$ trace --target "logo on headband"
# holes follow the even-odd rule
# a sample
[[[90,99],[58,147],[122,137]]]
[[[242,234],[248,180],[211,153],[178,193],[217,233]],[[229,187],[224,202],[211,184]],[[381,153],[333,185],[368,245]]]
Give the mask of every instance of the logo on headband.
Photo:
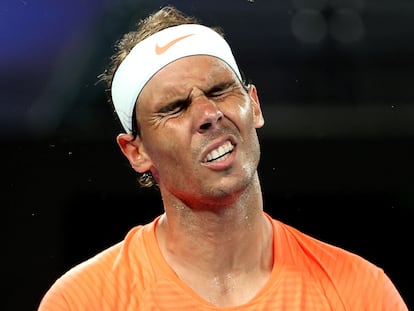
[[[171,47],[178,42],[190,36],[195,35],[193,34],[189,34],[177,38],[173,40],[162,46],[159,46],[158,43],[156,44],[155,49],[155,53],[158,55],[160,55],[164,53]]]

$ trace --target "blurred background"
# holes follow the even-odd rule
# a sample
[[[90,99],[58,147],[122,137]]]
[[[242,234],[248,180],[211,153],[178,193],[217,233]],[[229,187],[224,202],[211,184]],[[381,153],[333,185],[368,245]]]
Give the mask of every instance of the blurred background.
[[[357,253],[383,268],[392,279],[410,308],[414,308],[413,264],[414,178],[414,2],[409,0],[285,0],[277,1],[251,0],[209,1],[79,0],[63,1],[41,0],[1,0],[0,7],[0,149],[2,167],[1,190],[2,270],[0,310],[36,310],[41,298],[56,279],[69,268],[120,240],[132,226],[150,221],[163,210],[157,190],[139,189],[135,175],[116,145],[115,138],[120,129],[108,104],[104,86],[96,79],[108,63],[116,40],[125,32],[133,29],[138,19],[166,4],[173,4],[186,13],[196,15],[205,24],[222,26],[245,76],[257,86],[266,123],[259,133],[262,144],[262,158],[259,169],[263,185],[265,209],[269,214],[313,236]]]

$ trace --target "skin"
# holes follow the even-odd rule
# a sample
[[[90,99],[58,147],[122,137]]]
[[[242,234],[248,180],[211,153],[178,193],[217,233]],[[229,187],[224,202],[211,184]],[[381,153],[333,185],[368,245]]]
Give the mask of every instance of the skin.
[[[175,61],[162,69],[152,77],[138,97],[137,116],[142,135],[134,139],[131,134],[119,134],[117,141],[122,151],[136,171],[142,173],[150,170],[159,186],[165,211],[157,225],[156,233],[161,251],[167,262],[182,280],[204,299],[218,306],[233,306],[246,303],[264,286],[271,272],[273,259],[271,225],[263,213],[262,195],[257,170],[260,154],[260,149],[256,129],[262,127],[264,122],[255,86],[251,85],[247,91],[231,69],[219,59],[209,56],[190,56]],[[233,148],[229,154],[213,162],[206,161],[207,154],[221,146],[230,144]]]

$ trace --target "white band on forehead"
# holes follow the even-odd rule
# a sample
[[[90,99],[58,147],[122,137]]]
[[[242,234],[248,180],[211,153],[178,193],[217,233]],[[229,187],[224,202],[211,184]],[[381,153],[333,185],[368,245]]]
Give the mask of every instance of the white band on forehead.
[[[221,35],[208,27],[196,24],[186,24],[167,28],[158,32],[138,43],[130,52],[116,71],[112,82],[112,86],[111,90],[113,103],[118,116],[126,132],[130,133],[132,129],[132,119],[134,117],[134,107],[137,99],[142,89],[155,73],[170,63],[176,60],[187,56],[196,55],[207,55],[216,57],[227,63],[241,80],[241,76],[230,47]]]

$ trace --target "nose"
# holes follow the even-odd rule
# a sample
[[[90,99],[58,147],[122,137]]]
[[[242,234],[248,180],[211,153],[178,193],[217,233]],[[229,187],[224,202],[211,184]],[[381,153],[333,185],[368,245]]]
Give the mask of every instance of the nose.
[[[204,95],[198,97],[194,101],[192,105],[194,110],[193,112],[195,116],[194,119],[194,125],[196,129],[199,133],[203,133],[211,129],[216,127],[219,121],[224,117],[222,112],[214,101],[210,99]]]

